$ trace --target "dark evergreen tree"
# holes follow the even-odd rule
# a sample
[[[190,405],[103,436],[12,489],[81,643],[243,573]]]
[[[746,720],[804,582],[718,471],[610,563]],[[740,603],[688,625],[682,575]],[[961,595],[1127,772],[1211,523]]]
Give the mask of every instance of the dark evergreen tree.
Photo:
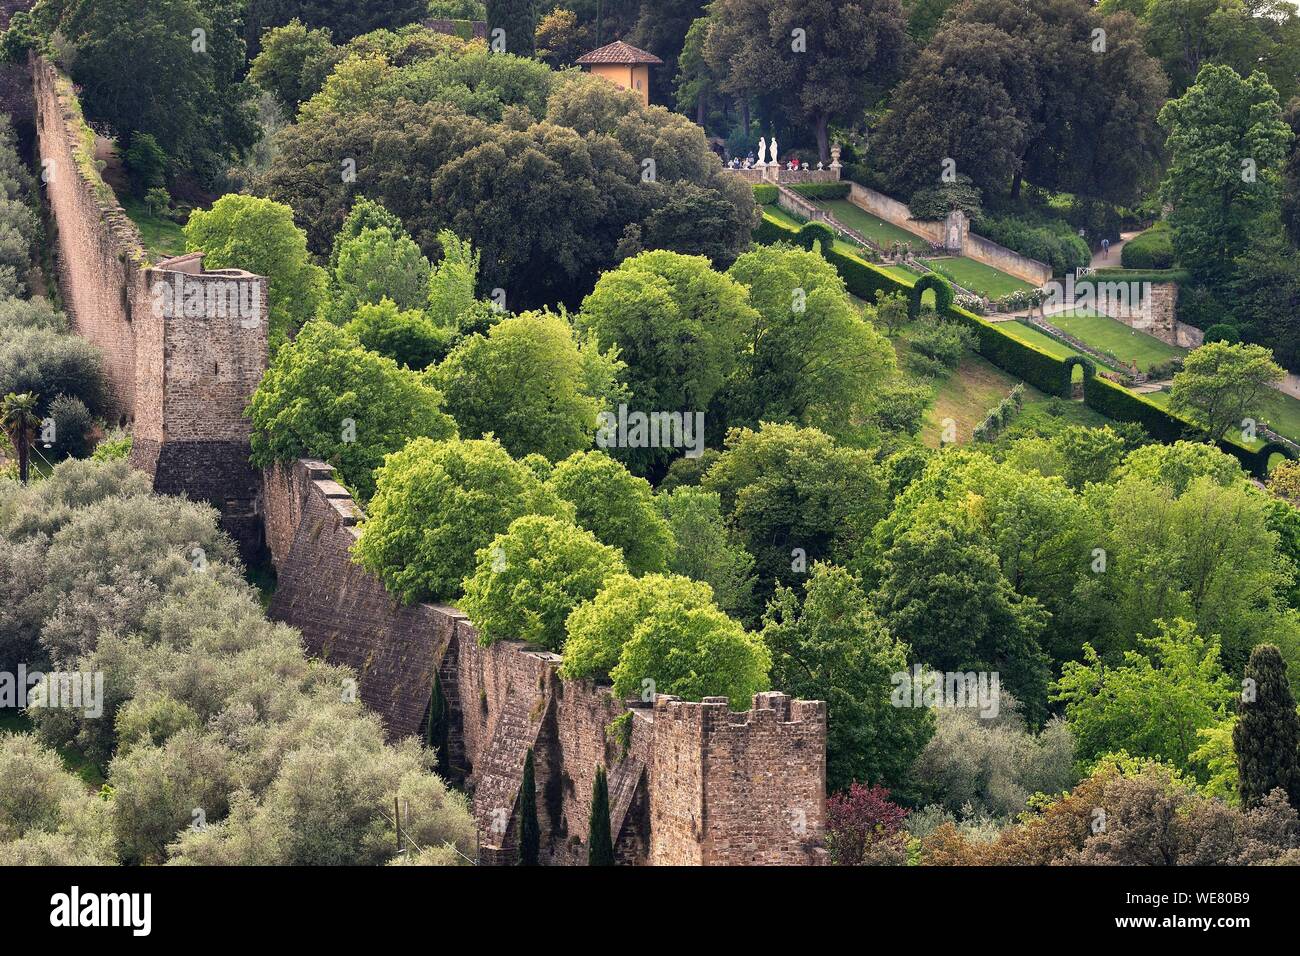
[[[593,791],[590,818],[588,845],[588,862],[590,866],[614,866],[614,852],[612,843],[608,787],[604,768],[598,766]]]
[[[529,748],[526,755],[520,791],[518,857],[518,864],[526,866],[539,865],[539,828],[536,806],[536,792],[533,750]]]
[[[1253,649],[1244,673],[1243,694],[1238,706],[1238,721],[1234,729],[1233,740],[1238,762],[1239,790],[1243,807],[1249,809],[1257,807],[1274,788],[1286,790],[1293,806],[1300,807],[1300,774],[1297,767],[1297,749],[1300,745],[1300,719],[1297,715],[1296,702],[1289,686],[1285,664],[1278,647],[1262,643]]]
[[[426,729],[426,746],[435,751],[436,759],[435,770],[445,776],[449,772],[448,749],[448,710],[446,700],[441,688],[440,681],[435,673],[433,680]]]
[[[534,52],[534,41],[536,25],[536,13],[534,0],[486,0],[486,13],[489,43],[493,42],[493,31],[499,28],[504,31],[505,52],[525,56],[532,56]]]

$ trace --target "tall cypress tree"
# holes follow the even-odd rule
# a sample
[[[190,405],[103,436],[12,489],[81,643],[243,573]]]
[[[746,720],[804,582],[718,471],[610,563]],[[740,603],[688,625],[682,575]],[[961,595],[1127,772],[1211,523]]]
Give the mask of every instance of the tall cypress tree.
[[[520,792],[518,865],[537,865],[539,861],[539,827],[536,808],[536,793],[533,750],[529,748],[526,755]]]
[[[499,28],[505,31],[506,52],[523,56],[532,56],[535,48],[536,13],[534,0],[486,0],[486,15],[488,31],[488,43],[492,42],[492,30]]]
[[[440,681],[435,671],[433,678],[426,730],[426,745],[435,751],[435,769],[446,776],[450,769],[448,758],[448,710],[446,700],[441,689]]]
[[[1238,706],[1238,721],[1233,734],[1239,774],[1239,791],[1243,806],[1248,809],[1259,805],[1274,788],[1280,787],[1287,792],[1292,806],[1300,808],[1300,774],[1298,750],[1300,746],[1300,719],[1297,715],[1296,702],[1288,683],[1285,664],[1278,647],[1262,643],[1253,649],[1246,668],[1243,694]]]
[[[614,852],[612,843],[608,786],[604,768],[598,765],[593,790],[590,818],[588,846],[588,861],[590,866],[614,866]]]

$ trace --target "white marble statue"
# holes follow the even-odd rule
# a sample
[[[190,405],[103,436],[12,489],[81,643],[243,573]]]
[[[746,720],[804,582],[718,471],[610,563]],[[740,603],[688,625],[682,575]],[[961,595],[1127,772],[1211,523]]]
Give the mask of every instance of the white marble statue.
[[[758,165],[765,165],[766,160],[765,156],[767,147],[765,137],[760,137],[758,148]]]
[[[779,165],[777,161],[778,149],[778,142],[774,134],[771,144],[771,149],[770,158],[771,164],[775,166]]]

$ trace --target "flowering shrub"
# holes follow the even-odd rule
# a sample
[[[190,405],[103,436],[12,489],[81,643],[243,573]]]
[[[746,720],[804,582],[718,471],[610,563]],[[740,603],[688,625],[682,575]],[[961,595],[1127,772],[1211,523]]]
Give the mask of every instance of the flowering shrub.
[[[906,846],[903,826],[909,811],[890,800],[890,791],[879,785],[868,787],[854,781],[847,791],[833,795],[828,799],[827,844],[832,862],[838,865],[870,865],[876,863],[905,863]]]

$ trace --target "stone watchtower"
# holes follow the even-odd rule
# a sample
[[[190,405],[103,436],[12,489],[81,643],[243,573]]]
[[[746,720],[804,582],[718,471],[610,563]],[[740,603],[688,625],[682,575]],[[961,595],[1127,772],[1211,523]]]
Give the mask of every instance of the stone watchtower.
[[[155,491],[211,503],[221,514],[223,529],[235,540],[245,561],[256,558],[261,548],[260,520],[257,509],[261,475],[249,463],[250,422],[243,413],[267,366],[267,279],[237,269],[204,271],[201,252],[166,260],[143,272],[143,281],[133,296],[136,358],[134,439],[130,463],[153,477]]]
[[[132,464],[152,476],[156,491],[211,503],[221,512],[223,527],[237,542],[245,562],[258,556],[262,548],[257,510],[259,477],[249,464],[250,425],[243,412],[267,365],[267,279],[239,270],[204,270],[201,252],[151,263],[139,232],[100,175],[93,151],[96,135],[84,121],[72,82],[44,57],[30,58],[42,179],[56,229],[56,260],[64,310],[74,331],[100,348],[103,355],[110,421],[133,426]]]

